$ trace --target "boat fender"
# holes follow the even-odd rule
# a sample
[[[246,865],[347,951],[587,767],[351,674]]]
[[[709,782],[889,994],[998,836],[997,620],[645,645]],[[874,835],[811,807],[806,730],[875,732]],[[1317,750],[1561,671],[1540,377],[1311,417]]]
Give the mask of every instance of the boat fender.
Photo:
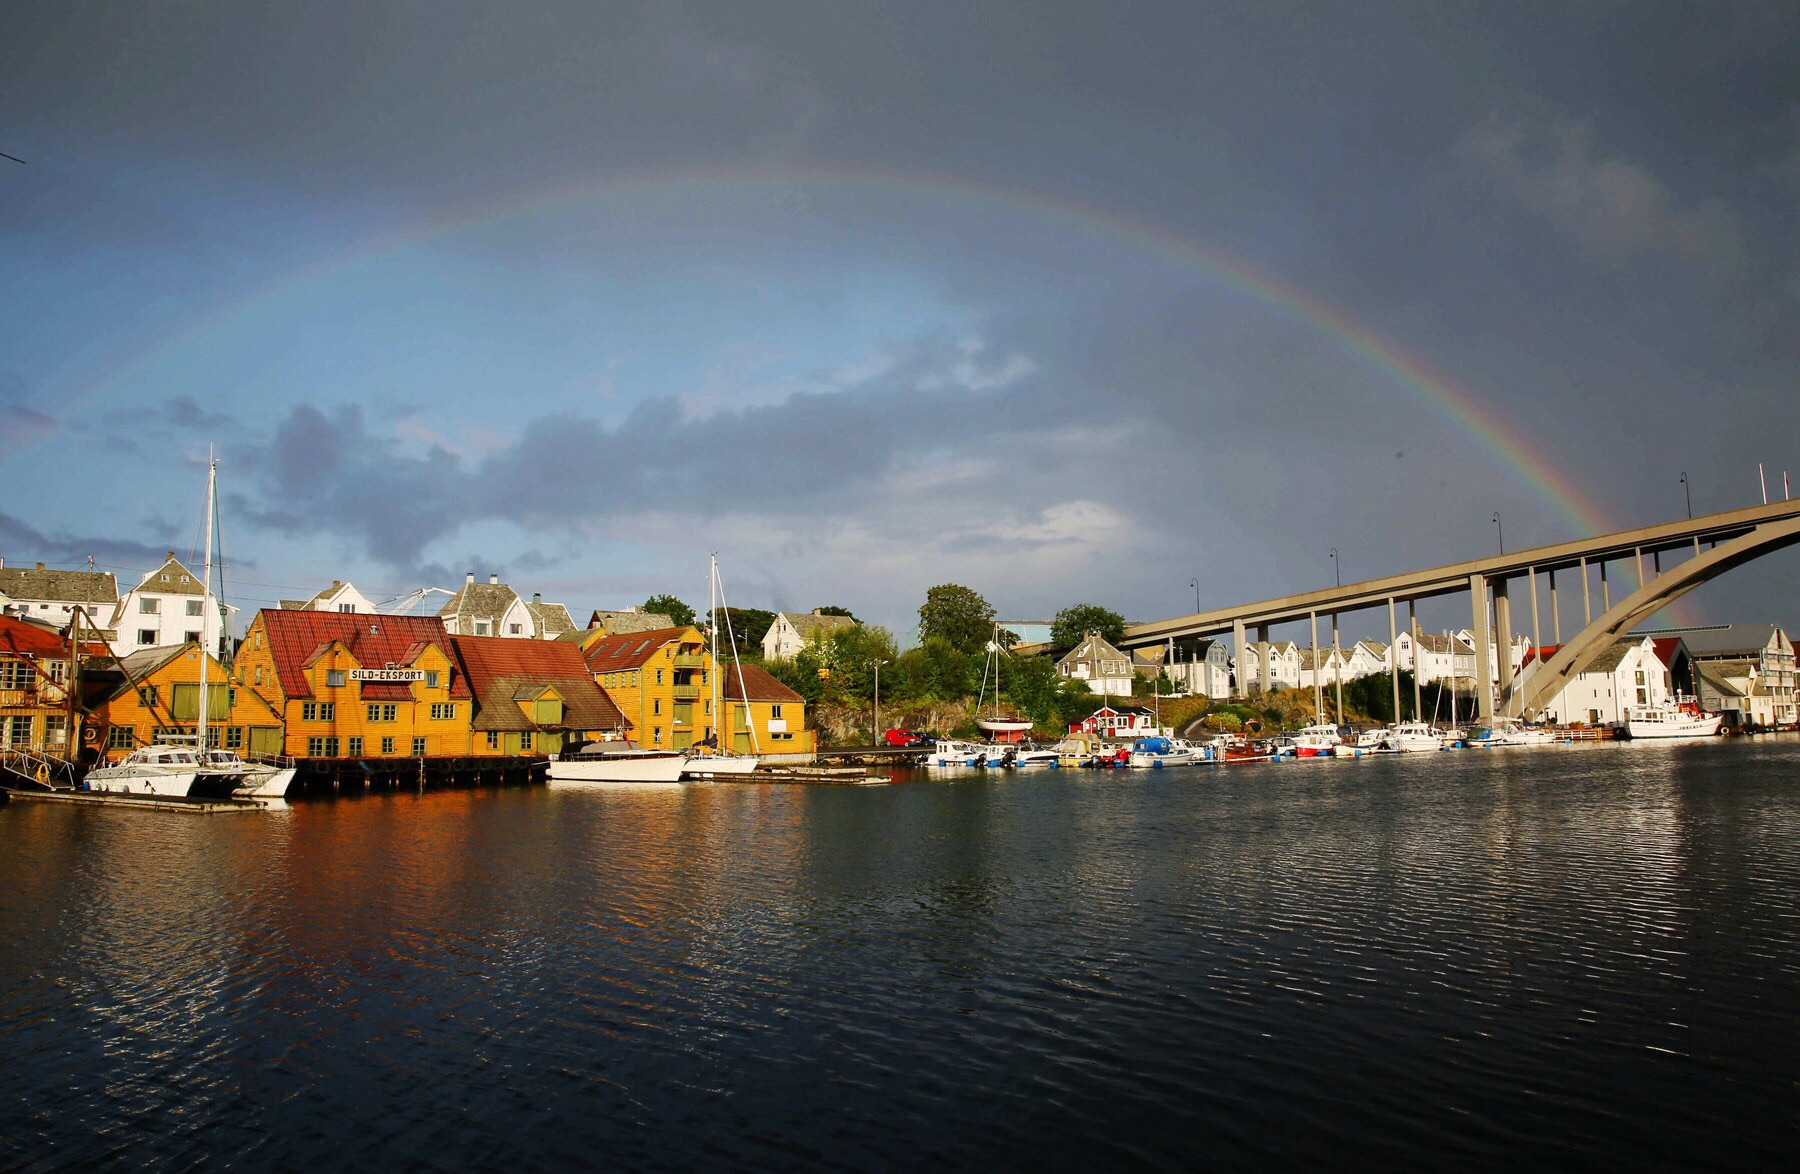
[[[1161,769],[1164,765],[1163,761],[1157,760],[1151,763],[1152,769]]]
[[[47,785],[50,774],[48,764],[40,763],[35,772],[35,778],[38,783]]]

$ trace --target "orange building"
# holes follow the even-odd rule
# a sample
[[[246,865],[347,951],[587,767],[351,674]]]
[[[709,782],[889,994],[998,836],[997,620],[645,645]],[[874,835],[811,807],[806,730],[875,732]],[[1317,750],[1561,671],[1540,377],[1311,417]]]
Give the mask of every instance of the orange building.
[[[475,752],[472,733],[474,698],[442,623],[438,618],[265,609],[252,621],[234,664],[239,681],[269,703],[283,720],[286,754],[307,758],[464,757]]]
[[[91,715],[87,735],[108,761],[118,761],[136,747],[175,738],[190,740],[197,735],[200,701],[201,658],[206,656],[207,744],[249,755],[282,754],[282,724],[278,712],[266,699],[247,689],[225,667],[192,644],[142,650],[114,661],[83,668],[83,691]]]
[[[631,725],[589,672],[580,648],[571,642],[453,635],[450,639],[474,694],[473,753],[480,756],[559,753],[569,735],[591,738],[623,735]]]
[[[759,753],[765,761],[811,761],[816,753],[816,732],[806,728],[805,699],[757,665],[726,663],[721,669],[722,704],[726,711],[721,722],[723,745],[737,753]]]
[[[710,737],[714,726],[709,678],[711,658],[699,629],[689,626],[607,635],[595,628],[581,644],[589,670],[636,731],[637,742],[652,749],[685,749]]]

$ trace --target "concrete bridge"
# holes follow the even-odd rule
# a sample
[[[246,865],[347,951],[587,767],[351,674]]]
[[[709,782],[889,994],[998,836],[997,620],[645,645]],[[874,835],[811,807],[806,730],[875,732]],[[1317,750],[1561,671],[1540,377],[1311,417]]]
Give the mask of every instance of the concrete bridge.
[[[1800,542],[1800,498],[1631,530],[1131,626],[1122,644],[1128,648],[1156,646],[1177,638],[1232,634],[1239,665],[1243,663],[1253,629],[1264,691],[1271,687],[1268,631],[1271,624],[1311,620],[1315,650],[1319,616],[1330,618],[1334,639],[1339,615],[1385,606],[1389,623],[1390,669],[1399,604],[1408,605],[1410,631],[1418,600],[1469,592],[1478,683],[1493,675],[1489,647],[1509,648],[1514,631],[1510,592],[1517,583],[1526,587],[1530,601],[1530,632],[1534,646],[1544,647],[1537,576],[1548,576],[1551,643],[1562,647],[1522,681],[1515,679],[1510,657],[1502,656],[1499,668],[1501,709],[1536,712],[1620,636],[1691,589],[1764,554]],[[1580,592],[1580,627],[1564,642],[1559,577],[1564,591],[1573,586]],[[1481,717],[1491,720],[1496,707],[1492,689],[1479,688]],[[1614,603],[1614,583],[1622,566],[1626,576]],[[1395,708],[1399,710],[1398,679],[1395,675]]]

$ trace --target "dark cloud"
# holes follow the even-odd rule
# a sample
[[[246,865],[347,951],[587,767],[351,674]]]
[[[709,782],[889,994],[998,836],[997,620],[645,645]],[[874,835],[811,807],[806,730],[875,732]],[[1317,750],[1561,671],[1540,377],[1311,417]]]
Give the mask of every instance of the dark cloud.
[[[100,536],[81,536],[64,532],[46,533],[9,514],[0,513],[0,547],[4,548],[7,558],[16,564],[39,560],[53,566],[77,566],[91,556],[105,568],[122,565],[148,567],[156,565],[165,557],[168,547],[163,544]]]

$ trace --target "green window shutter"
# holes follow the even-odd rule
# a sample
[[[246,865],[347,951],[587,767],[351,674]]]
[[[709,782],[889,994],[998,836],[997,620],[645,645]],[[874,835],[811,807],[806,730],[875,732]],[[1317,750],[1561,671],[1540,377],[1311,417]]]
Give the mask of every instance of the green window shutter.
[[[197,721],[199,710],[199,686],[195,684],[186,684],[178,683],[173,686],[173,695],[171,705],[174,719],[180,721]]]
[[[283,730],[279,727],[251,727],[249,734],[249,748],[252,753],[276,755],[283,752]]]
[[[555,697],[547,696],[536,700],[534,708],[534,720],[537,725],[545,727],[559,726],[562,722],[563,710],[562,701]]]

